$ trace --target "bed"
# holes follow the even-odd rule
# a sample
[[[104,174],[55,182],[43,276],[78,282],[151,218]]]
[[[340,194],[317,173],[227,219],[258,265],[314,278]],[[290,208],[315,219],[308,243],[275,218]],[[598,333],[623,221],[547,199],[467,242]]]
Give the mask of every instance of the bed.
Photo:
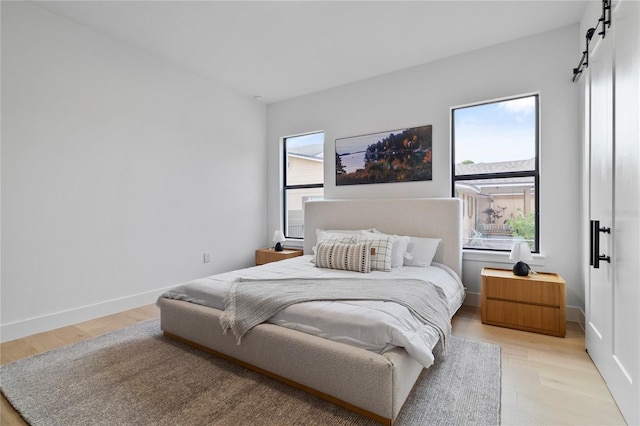
[[[320,332],[314,334],[307,329],[313,324],[290,325],[291,319],[277,314],[267,322],[258,324],[240,338],[232,333],[226,333],[220,325],[225,312],[223,307],[199,300],[199,296],[177,297],[184,284],[166,293],[157,301],[161,311],[161,327],[165,335],[187,343],[272,377],[385,424],[393,424],[418,377],[430,360],[419,356],[420,348],[406,348],[395,342],[382,349],[338,339],[332,340]],[[458,289],[447,291],[448,321],[462,303],[464,290],[460,281],[462,262],[461,201],[452,198],[432,199],[419,199],[335,200],[312,201],[305,203],[305,225],[304,256],[279,262],[204,278],[187,284],[192,288],[209,287],[212,282],[227,283],[241,277],[248,279],[264,277],[274,280],[286,271],[321,271],[311,263],[318,230],[368,230],[390,235],[440,239],[431,266],[423,268],[437,275],[447,274],[456,278]],[[420,268],[402,267],[391,273],[410,280]],[[427,345],[435,346],[442,335],[425,337]],[[367,278],[387,277],[388,272],[372,271]],[[298,308],[309,303],[302,303],[285,308],[295,316]],[[328,278],[340,278],[343,271],[331,271]]]

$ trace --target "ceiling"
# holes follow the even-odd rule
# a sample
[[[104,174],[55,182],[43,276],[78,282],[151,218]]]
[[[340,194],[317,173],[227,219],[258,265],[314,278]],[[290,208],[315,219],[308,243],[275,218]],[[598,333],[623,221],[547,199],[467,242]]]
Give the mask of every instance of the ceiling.
[[[569,25],[579,22],[588,2],[579,0],[547,1],[506,0],[498,1],[472,1],[449,0],[445,1],[136,1],[39,1],[34,4],[143,50],[165,58],[203,76],[222,83],[247,96],[259,96],[263,102],[270,103],[342,85]]]

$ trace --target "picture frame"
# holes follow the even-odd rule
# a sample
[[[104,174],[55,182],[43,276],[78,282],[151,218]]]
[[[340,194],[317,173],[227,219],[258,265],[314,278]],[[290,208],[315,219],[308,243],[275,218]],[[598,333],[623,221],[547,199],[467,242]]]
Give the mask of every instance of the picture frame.
[[[380,132],[357,136],[335,139],[336,165],[336,186],[349,185],[416,181],[427,181],[432,180],[432,125],[421,126]]]

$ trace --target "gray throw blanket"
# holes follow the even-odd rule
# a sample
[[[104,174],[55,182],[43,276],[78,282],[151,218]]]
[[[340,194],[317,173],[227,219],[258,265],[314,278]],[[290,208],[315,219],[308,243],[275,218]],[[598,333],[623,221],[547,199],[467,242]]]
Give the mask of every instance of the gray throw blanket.
[[[220,320],[224,333],[231,329],[239,344],[243,336],[253,327],[267,320],[281,310],[296,303],[325,300],[368,300],[391,301],[404,306],[414,315],[422,321],[435,327],[439,332],[443,348],[451,331],[450,315],[443,290],[430,282],[414,279],[407,279],[390,281],[383,279],[340,279],[324,278],[302,279],[297,278],[285,279],[244,279],[240,278],[231,283],[225,301],[225,309]]]

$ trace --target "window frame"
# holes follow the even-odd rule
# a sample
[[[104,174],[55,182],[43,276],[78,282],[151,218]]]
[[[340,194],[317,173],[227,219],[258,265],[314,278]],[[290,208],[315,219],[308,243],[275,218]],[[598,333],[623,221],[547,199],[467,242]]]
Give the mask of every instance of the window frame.
[[[282,209],[281,222],[283,226],[283,232],[286,239],[297,240],[304,240],[304,236],[299,237],[295,236],[290,236],[288,232],[288,222],[287,199],[287,195],[289,190],[324,188],[324,172],[323,175],[323,182],[318,184],[310,184],[288,185],[287,182],[288,157],[287,144],[287,140],[308,135],[323,134],[323,141],[324,139],[324,131],[314,131],[312,132],[304,133],[282,137],[282,187]]]
[[[501,178],[504,179],[526,177],[533,177],[535,187],[534,196],[535,208],[534,221],[535,227],[534,246],[531,251],[534,253],[540,253],[540,171],[539,167],[540,159],[540,93],[531,93],[512,96],[453,107],[451,109],[450,115],[451,124],[450,128],[451,134],[451,196],[456,199],[456,182],[460,181],[475,180],[485,180]],[[520,99],[530,97],[535,97],[535,147],[534,170],[476,174],[456,175],[455,166],[456,166],[455,147],[455,111],[461,109],[479,106]],[[475,247],[471,248],[463,246],[463,250],[477,250],[489,252],[510,252],[506,249]]]

